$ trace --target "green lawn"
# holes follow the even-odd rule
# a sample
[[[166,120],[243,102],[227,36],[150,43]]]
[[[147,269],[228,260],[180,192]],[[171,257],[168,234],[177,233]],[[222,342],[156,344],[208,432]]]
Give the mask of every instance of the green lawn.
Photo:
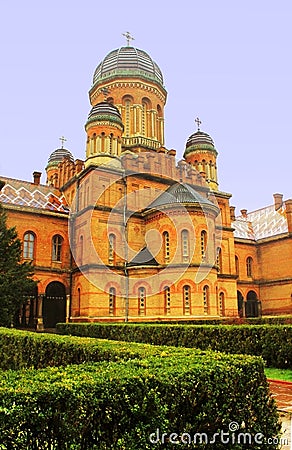
[[[265,368],[265,369],[265,373],[267,378],[280,380],[292,382],[292,370],[288,369],[267,368]]]

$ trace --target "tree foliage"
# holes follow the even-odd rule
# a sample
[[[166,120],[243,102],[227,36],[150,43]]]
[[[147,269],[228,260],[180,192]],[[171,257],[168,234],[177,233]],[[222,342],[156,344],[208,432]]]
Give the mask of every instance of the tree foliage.
[[[18,238],[16,228],[7,226],[7,220],[6,213],[0,204],[0,325],[10,327],[16,313],[20,307],[26,300],[26,296],[34,293],[36,286],[36,282],[32,280],[33,270],[31,263],[27,262],[21,262],[21,256],[22,252],[20,239]]]

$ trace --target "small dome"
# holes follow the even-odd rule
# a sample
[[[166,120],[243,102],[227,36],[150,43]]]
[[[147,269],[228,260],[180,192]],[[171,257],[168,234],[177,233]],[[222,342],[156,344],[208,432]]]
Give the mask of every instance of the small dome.
[[[96,68],[93,79],[93,86],[97,83],[113,77],[120,76],[126,77],[129,76],[137,76],[149,80],[155,81],[163,87],[163,76],[159,67],[145,51],[129,46],[111,51]]]
[[[90,122],[99,121],[108,121],[118,123],[123,129],[123,125],[121,115],[117,107],[112,104],[105,101],[97,104],[93,106],[88,116],[87,122],[86,125],[90,123]]]
[[[67,158],[72,162],[74,162],[74,158],[71,152],[68,150],[64,148],[59,148],[54,151],[51,154],[48,160],[48,165],[56,165],[60,162],[65,158]]]
[[[214,151],[217,155],[217,152],[215,148],[214,142],[210,135],[206,133],[199,130],[198,130],[189,137],[186,143],[186,147],[184,155],[184,157],[189,153],[196,150],[202,149]]]

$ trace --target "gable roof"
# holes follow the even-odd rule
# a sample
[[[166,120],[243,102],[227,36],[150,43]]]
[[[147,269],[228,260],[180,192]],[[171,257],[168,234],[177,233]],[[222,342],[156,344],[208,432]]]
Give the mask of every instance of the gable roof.
[[[140,250],[128,264],[128,267],[137,266],[154,266],[152,265],[156,266],[160,265],[158,263],[148,248],[146,246]]]

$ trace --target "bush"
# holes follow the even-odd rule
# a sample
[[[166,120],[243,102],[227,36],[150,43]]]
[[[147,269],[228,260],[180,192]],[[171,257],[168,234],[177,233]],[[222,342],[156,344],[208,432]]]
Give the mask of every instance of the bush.
[[[58,449],[87,450],[102,449],[131,450],[173,448],[174,444],[158,442],[156,437],[170,437],[170,433],[187,433],[184,438],[197,436],[197,441],[185,448],[212,449],[274,449],[275,445],[237,442],[239,432],[249,432],[253,438],[258,432],[267,437],[277,436],[279,429],[276,407],[268,392],[262,359],[246,356],[229,355],[192,349],[162,348],[152,346],[80,339],[80,347],[91,355],[98,355],[100,362],[39,369],[8,370],[0,372],[0,431],[2,448],[24,450]],[[67,342],[75,346],[76,338],[46,335],[44,337],[50,345],[50,353],[55,346],[55,353]],[[205,441],[221,431],[230,435],[230,442],[221,443],[219,438],[215,445]],[[233,436],[228,426],[236,421],[240,428]],[[204,433],[202,443],[197,433]],[[31,335],[27,335],[27,343],[32,342]],[[152,443],[148,440],[152,434]],[[92,348],[97,350],[91,354]]]
[[[292,326],[288,325],[232,325],[228,326],[196,325],[183,325],[161,324],[157,325],[151,324],[106,324],[102,323],[80,324],[57,324],[57,331],[61,334],[66,334],[135,342],[141,342],[159,345],[167,345],[198,348],[204,350],[209,349],[227,353],[240,354],[246,354],[262,356],[268,367],[285,368],[292,368]]]

